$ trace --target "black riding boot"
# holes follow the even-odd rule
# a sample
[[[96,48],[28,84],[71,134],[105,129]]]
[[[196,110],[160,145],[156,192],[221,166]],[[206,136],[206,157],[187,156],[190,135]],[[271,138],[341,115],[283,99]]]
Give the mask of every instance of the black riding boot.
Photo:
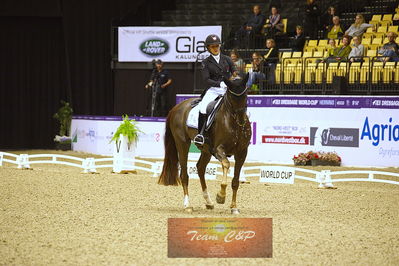
[[[206,127],[207,114],[205,114],[199,113],[198,126],[198,132],[199,132],[194,139],[194,143],[198,145],[202,146],[205,142],[204,132]]]

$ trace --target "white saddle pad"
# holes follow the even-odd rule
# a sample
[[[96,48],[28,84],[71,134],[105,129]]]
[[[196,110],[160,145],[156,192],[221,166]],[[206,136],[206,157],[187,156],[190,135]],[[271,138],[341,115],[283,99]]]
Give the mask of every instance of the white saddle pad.
[[[186,124],[188,127],[198,129],[199,108],[199,105],[198,105],[191,109],[191,110],[189,113],[186,123]],[[218,101],[215,105],[213,109],[217,108],[220,104],[223,98],[224,97],[220,97]],[[209,124],[213,118],[213,116],[212,115],[208,115],[207,124],[207,128],[209,125]]]

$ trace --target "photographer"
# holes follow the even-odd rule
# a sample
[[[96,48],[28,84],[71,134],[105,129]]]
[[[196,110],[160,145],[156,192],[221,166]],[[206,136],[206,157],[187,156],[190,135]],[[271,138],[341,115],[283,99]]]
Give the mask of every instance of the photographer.
[[[151,116],[167,116],[167,89],[172,83],[172,79],[171,79],[168,71],[163,69],[163,63],[160,59],[153,61],[154,64],[154,68],[151,75],[150,80],[145,86],[146,89],[150,89],[149,94],[147,108],[147,115],[149,112]]]

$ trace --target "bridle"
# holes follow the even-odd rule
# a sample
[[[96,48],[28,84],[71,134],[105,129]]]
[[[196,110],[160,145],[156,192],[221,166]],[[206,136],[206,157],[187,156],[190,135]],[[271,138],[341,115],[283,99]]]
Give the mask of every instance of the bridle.
[[[244,129],[246,122],[245,120],[243,123],[241,123],[239,122],[238,115],[239,113],[246,112],[247,108],[247,104],[244,105],[246,106],[239,108],[234,108],[232,104],[229,99],[228,95],[225,95],[225,98],[227,109],[231,114],[233,116],[234,120],[238,126]],[[244,91],[239,94],[233,92],[229,89],[228,88],[229,93],[236,97],[242,96],[247,90],[247,88],[246,87]]]

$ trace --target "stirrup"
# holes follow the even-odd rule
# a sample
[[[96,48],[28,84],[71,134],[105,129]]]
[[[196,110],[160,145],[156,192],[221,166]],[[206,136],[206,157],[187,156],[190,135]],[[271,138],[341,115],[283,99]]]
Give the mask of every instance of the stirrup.
[[[199,134],[197,134],[194,139],[194,143],[198,145],[202,145],[200,146],[204,145],[205,139],[203,135]]]

